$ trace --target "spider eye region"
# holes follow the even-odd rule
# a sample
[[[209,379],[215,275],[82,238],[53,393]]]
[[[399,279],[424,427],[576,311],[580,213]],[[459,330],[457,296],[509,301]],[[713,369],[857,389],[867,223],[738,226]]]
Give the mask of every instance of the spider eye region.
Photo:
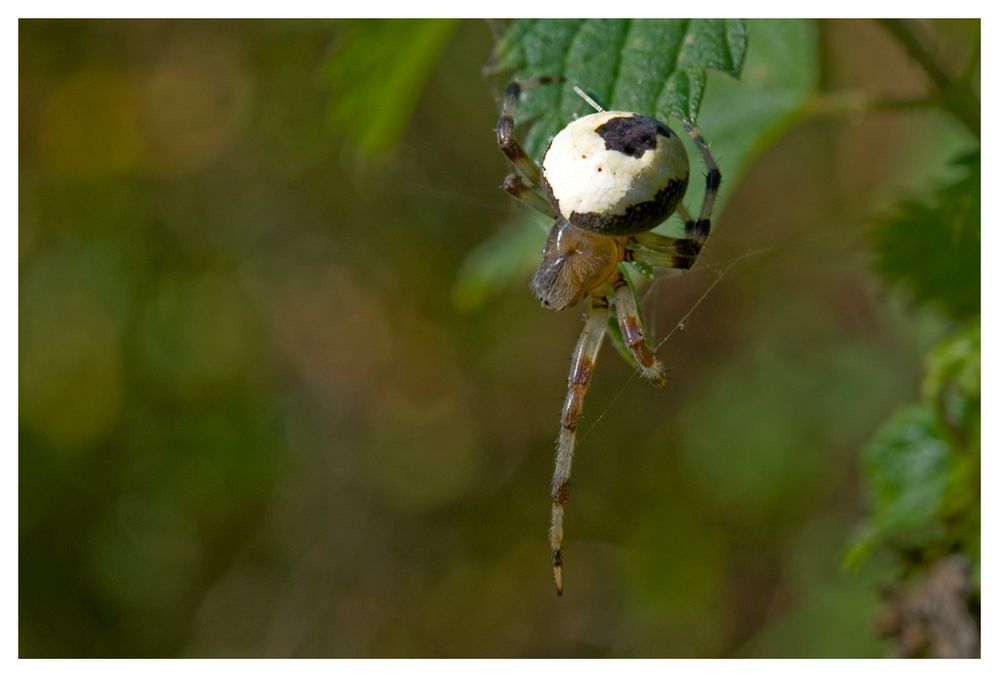
[[[570,123],[553,138],[543,158],[542,169],[544,187],[563,218],[575,226],[590,231],[614,235],[634,234],[651,229],[670,216],[686,189],[689,172],[688,157],[680,138],[662,123],[651,118],[630,112],[609,111],[588,115]]]

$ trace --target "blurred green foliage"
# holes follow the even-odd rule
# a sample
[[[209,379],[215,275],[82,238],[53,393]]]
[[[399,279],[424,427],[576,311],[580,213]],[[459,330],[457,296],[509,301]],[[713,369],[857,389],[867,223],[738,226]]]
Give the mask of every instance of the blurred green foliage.
[[[717,160],[725,163],[725,174],[719,197],[722,206],[748,170],[755,157],[805,117],[810,104],[816,98],[820,85],[820,56],[817,49],[819,28],[816,21],[755,19],[746,22],[750,38],[742,74],[738,80],[718,72],[709,72],[699,125],[707,136]]]
[[[877,226],[872,233],[878,268],[889,279],[904,288],[915,302],[943,310],[962,325],[928,352],[921,404],[901,408],[878,432],[865,451],[865,472],[872,496],[871,518],[859,529],[859,537],[846,557],[849,564],[855,564],[879,545],[887,545],[905,554],[919,555],[918,562],[930,562],[959,549],[977,566],[979,556],[980,361],[980,161],[978,152],[960,157],[963,177],[937,191],[932,200],[903,202],[895,217]]]
[[[942,539],[943,528],[938,522],[954,462],[945,432],[930,409],[924,406],[915,406],[899,411],[882,428],[870,443],[865,454],[865,472],[873,493],[872,526],[864,531],[866,541],[855,550],[868,550],[871,544],[892,539],[893,544],[903,540],[912,544]]]
[[[494,300],[513,282],[528,280],[537,266],[537,255],[543,246],[546,235],[542,216],[525,211],[520,219],[511,221],[504,229],[497,232],[477,246],[465,257],[452,291],[452,298],[459,309],[471,311],[481,307]]]
[[[644,315],[658,337],[700,306],[662,349],[673,383],[657,393],[640,387],[625,363],[601,360],[585,416],[570,512],[572,568],[563,600],[552,597],[545,536],[552,442],[578,315],[541,312],[523,285],[483,287],[451,297],[465,255],[527,214],[498,189],[506,167],[492,133],[498,111],[479,69],[495,48],[486,23],[365,25],[349,21],[22,21],[19,33],[19,653],[23,656],[879,656],[885,650],[866,625],[879,605],[873,586],[894,576],[882,550],[849,575],[838,570],[837,553],[863,505],[857,453],[887,414],[919,393],[921,353],[942,322],[916,322],[880,287],[859,234],[873,198],[866,188],[893,186],[898,177],[939,170],[912,151],[931,138],[954,154],[959,134],[923,114],[851,122],[802,120],[802,103],[816,94],[821,39],[827,87],[923,87],[918,73],[867,22],[750,22],[742,81],[709,72],[699,123],[721,157],[728,200],[704,259],[708,268],[749,254],[699,303],[718,275],[711,268],[657,279],[645,291]],[[966,422],[973,371],[958,343],[941,349],[926,384],[942,423]],[[383,44],[355,50],[380,57],[361,72],[407,73],[421,84],[375,96],[385,82],[355,74],[348,46],[379,30]],[[968,41],[961,25],[933,22],[940,49],[962,55]],[[363,112],[373,105],[392,107],[374,133],[334,110]],[[740,108],[712,101],[766,91]],[[421,69],[398,63],[397,55],[413,51]]]
[[[873,496],[872,516],[847,559],[854,563],[880,543],[927,554],[930,561],[957,547],[969,551],[974,564],[978,563],[980,383],[980,241],[981,187],[979,151],[959,157],[960,178],[936,191],[929,200],[908,200],[899,206],[895,215],[872,230],[877,267],[887,279],[903,287],[915,303],[934,306],[964,325],[928,353],[922,404],[904,408],[886,423],[866,449],[866,472]],[[944,526],[958,517],[957,528]]]
[[[979,314],[980,306],[980,240],[981,186],[980,157],[978,151],[959,158],[955,163],[961,174],[958,180],[941,188],[923,200],[912,199],[901,204],[894,217],[885,221],[872,232],[877,267],[886,278],[905,287],[917,303],[934,304],[959,320]]]
[[[870,232],[878,269],[887,280],[906,291],[908,298],[917,305],[943,312],[953,321],[947,335],[927,352],[921,402],[901,408],[883,424],[864,451],[864,472],[870,498],[870,510],[844,560],[854,567],[880,548],[892,554],[900,574],[893,588],[889,633],[899,636],[896,654],[910,656],[938,652],[964,655],[977,654],[968,644],[953,641],[978,639],[980,571],[980,333],[981,183],[979,148],[957,158],[958,178],[921,198],[904,201]],[[924,67],[941,92],[930,100],[952,114],[978,136],[978,99],[971,103],[973,69],[966,67],[953,82],[919,42],[915,25],[889,21],[889,29]],[[962,556],[956,564],[967,565],[969,583],[952,584],[958,614],[941,612],[946,607],[929,596],[933,574],[953,555]],[[970,64],[978,64],[978,47]]]
[[[426,20],[418,22],[406,19],[352,21],[339,32],[338,41],[327,61],[324,74],[333,88],[332,118],[335,128],[352,137],[361,152],[372,153],[386,152],[397,144],[417,103],[419,95],[447,40],[455,28],[456,21],[449,19]]]

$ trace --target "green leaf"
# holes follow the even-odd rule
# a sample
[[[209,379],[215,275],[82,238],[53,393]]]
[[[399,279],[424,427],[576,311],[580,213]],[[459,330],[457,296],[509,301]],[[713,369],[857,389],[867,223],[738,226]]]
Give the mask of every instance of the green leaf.
[[[966,328],[943,341],[928,354],[928,368],[923,387],[924,400],[936,407],[939,418],[950,430],[968,441],[961,443],[978,445],[978,435],[980,419],[980,389],[981,381],[980,354],[980,326],[978,318]]]
[[[325,67],[324,74],[334,89],[331,119],[335,129],[349,138],[360,151],[372,154],[383,153],[392,148],[401,137],[418,99],[419,94],[456,23],[450,19],[419,20],[403,19],[361,20],[340,23],[340,38]]]
[[[933,348],[928,355],[928,368],[923,387],[924,399],[935,409],[939,421],[947,428],[955,451],[950,488],[944,504],[943,513],[948,523],[950,542],[968,556],[974,565],[979,565],[981,478],[980,432],[981,416],[980,399],[981,377],[980,349],[981,341],[979,320],[977,319]]]
[[[611,109],[642,112],[663,119],[670,117],[693,121],[697,119],[705,89],[706,69],[715,69],[737,78],[742,69],[747,46],[746,26],[743,21],[712,19],[697,20],[559,19],[516,19],[495,48],[495,70],[511,70],[518,78],[536,75],[559,75],[565,77],[565,83],[527,93],[518,114],[519,120],[536,120],[525,142],[527,152],[538,160],[550,137],[575,117],[591,112],[589,105],[574,93],[573,86],[577,85]]]
[[[462,311],[472,311],[493,299],[515,280],[522,280],[524,292],[528,290],[527,281],[537,264],[538,255],[545,243],[546,232],[539,228],[539,222],[528,214],[528,218],[507,226],[479,245],[467,256],[457,276],[452,292],[453,304]]]
[[[896,413],[882,427],[869,444],[863,455],[864,471],[872,497],[870,523],[866,531],[868,541],[885,538],[908,545],[923,543],[940,528],[937,522],[950,485],[950,480],[955,459],[947,435],[931,409],[923,405],[905,407]]]
[[[980,309],[980,265],[981,177],[979,152],[961,157],[957,162],[964,170],[963,176],[956,182],[929,193],[928,198],[908,200],[899,206],[895,216],[886,220],[872,231],[877,267],[885,277],[907,289],[917,303],[937,305],[955,318],[966,319],[978,316]]]
[[[699,112],[694,97],[701,102],[700,125],[723,172],[723,182],[715,208],[717,217],[752,157],[771,143],[802,116],[818,82],[818,56],[815,24],[812,20],[690,21],[666,20],[514,20],[496,46],[490,70],[514,79],[544,74],[563,75],[568,82],[525,92],[515,114],[520,138],[530,154],[538,160],[551,137],[576,116],[591,112],[587,104],[571,89],[575,83],[607,108],[635,111],[663,119],[673,115],[677,99],[688,87],[685,117],[694,118]],[[521,276],[522,258],[510,256],[510,266],[504,270],[492,260],[490,276],[495,283]],[[656,230],[681,237],[682,225],[677,221]],[[689,188],[688,201],[697,207],[701,187]],[[693,79],[704,94],[689,91],[693,72],[702,74]],[[686,67],[677,70],[677,59],[682,56]],[[689,155],[697,159],[697,152],[689,143]],[[505,285],[494,285],[490,290],[499,292]],[[465,273],[476,264],[466,262]],[[690,38],[682,50],[676,46]],[[537,250],[530,253],[537,263]],[[733,79],[742,70],[742,80]]]
[[[919,550],[926,555],[941,554],[959,549],[978,565],[980,526],[980,328],[978,319],[942,342],[928,353],[928,368],[923,387],[924,403],[900,411],[887,422],[873,439],[864,453],[864,473],[872,498],[871,516],[861,525],[844,558],[845,566],[856,567],[879,545],[887,543]]]
[[[699,124],[724,174],[716,209],[718,215],[752,160],[804,117],[819,86],[819,54],[816,22],[811,20],[751,20],[746,23],[750,39],[741,79],[737,80],[717,72],[710,72]],[[734,228],[738,228],[739,216],[733,216]]]

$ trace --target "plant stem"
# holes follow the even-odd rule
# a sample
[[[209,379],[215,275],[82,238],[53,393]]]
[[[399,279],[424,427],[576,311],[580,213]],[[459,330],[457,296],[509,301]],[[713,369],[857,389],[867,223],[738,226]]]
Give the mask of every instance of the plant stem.
[[[967,82],[951,78],[940,64],[925,46],[926,41],[918,34],[918,30],[912,20],[896,19],[884,19],[878,21],[901,45],[914,60],[921,66],[940,93],[939,104],[951,113],[971,131],[976,138],[980,138],[981,117],[980,102]]]
[[[873,96],[863,91],[849,90],[823,92],[815,95],[807,102],[804,112],[806,116],[832,116],[851,115],[882,111],[893,111],[931,107],[941,105],[938,96],[900,99]]]

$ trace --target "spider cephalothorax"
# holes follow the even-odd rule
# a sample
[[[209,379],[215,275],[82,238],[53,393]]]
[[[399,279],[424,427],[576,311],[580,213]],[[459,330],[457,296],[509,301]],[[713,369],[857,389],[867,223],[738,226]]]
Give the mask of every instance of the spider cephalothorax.
[[[688,269],[693,265],[710,233],[710,217],[721,175],[700,133],[687,122],[684,128],[697,145],[707,168],[706,189],[697,220],[692,218],[681,202],[688,184],[689,166],[687,154],[678,136],[661,121],[633,112],[602,111],[574,120],[553,137],[545,153],[541,169],[529,158],[513,135],[515,105],[523,89],[558,81],[554,78],[541,77],[508,85],[496,134],[500,148],[520,173],[506,176],[503,189],[555,220],[542,253],[542,261],[531,281],[532,290],[544,306],[561,311],[590,296],[584,327],[573,355],[563,411],[551,492],[552,520],[549,534],[556,591],[562,593],[562,555],[563,519],[576,430],[612,305],[626,344],[646,378],[657,387],[666,383],[663,368],[646,342],[636,299],[618,266],[623,262],[637,262],[656,267]],[[685,221],[685,238],[671,239],[649,231],[677,211]]]

